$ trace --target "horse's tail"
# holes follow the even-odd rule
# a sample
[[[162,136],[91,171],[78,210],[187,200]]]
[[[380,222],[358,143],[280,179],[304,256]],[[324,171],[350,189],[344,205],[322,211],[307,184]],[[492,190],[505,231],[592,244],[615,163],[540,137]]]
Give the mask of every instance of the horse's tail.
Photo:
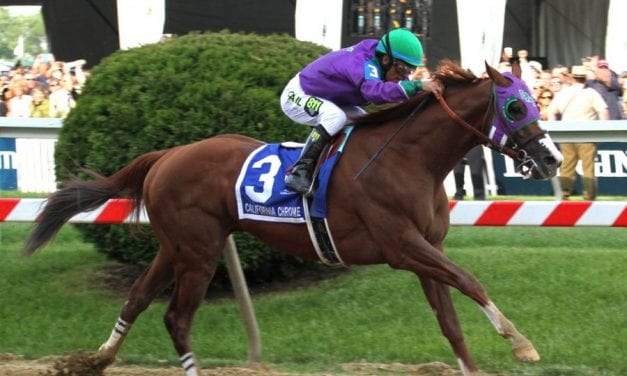
[[[125,167],[110,177],[99,176],[94,180],[87,181],[81,180],[73,180],[58,191],[49,196],[35,228],[29,237],[23,250],[23,255],[29,256],[52,239],[62,226],[76,214],[96,209],[110,199],[117,197],[127,197],[132,200],[134,217],[138,220],[140,207],[143,197],[143,188],[145,178],[151,168],[168,150],[147,153],[138,157]]]

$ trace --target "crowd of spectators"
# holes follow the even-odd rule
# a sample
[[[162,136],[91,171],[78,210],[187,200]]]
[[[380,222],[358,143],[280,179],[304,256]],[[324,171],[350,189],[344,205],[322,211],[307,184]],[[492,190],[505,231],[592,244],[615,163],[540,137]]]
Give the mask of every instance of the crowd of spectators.
[[[581,64],[569,67],[559,65],[545,70],[538,61],[529,61],[527,51],[521,50],[516,53],[522,69],[522,77],[531,89],[541,114],[541,120],[564,120],[568,121],[605,120],[616,120],[627,119],[627,72],[617,73],[612,70],[609,62],[597,56],[581,58]],[[563,143],[559,145],[564,158],[560,171],[560,182],[563,200],[568,200],[575,189],[577,164],[581,161],[583,174],[582,179],[582,195],[585,200],[595,200],[597,195],[597,179],[595,175],[595,163],[597,151],[596,143]],[[505,70],[511,69],[509,62],[512,57],[507,55],[504,50],[503,57],[498,69]]]
[[[607,106],[611,120],[627,119],[627,94],[627,71],[618,74],[612,70],[609,62],[597,56],[581,58],[582,64],[569,67],[558,65],[545,69],[538,61],[528,60],[528,54],[526,50],[519,50],[516,54],[522,69],[522,78],[531,89],[540,109],[546,110],[557,93],[564,89],[572,86],[574,79],[572,69],[585,70],[586,75],[585,86],[592,88],[602,96]],[[498,69],[502,71],[511,70],[509,62],[513,57],[504,53]],[[546,111],[544,111],[542,120],[548,120]]]
[[[79,94],[88,74],[83,68],[85,60],[78,60],[70,62],[55,61],[50,54],[43,54],[36,57],[33,62],[27,66],[19,62],[12,68],[1,72],[0,79],[0,84],[2,88],[2,94],[0,98],[0,116],[27,118],[32,117],[55,118],[65,118],[75,105]]]

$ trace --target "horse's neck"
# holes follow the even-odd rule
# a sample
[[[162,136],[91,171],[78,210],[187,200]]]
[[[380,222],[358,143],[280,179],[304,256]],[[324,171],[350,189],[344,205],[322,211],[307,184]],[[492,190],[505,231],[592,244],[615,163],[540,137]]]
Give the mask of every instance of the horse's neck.
[[[411,125],[415,129],[408,133],[415,135],[405,138],[407,157],[418,161],[434,175],[443,181],[446,176],[463,158],[470,149],[479,143],[478,138],[470,131],[456,121],[438,104],[430,106],[416,118],[415,123]],[[490,96],[489,84],[480,84],[470,87],[458,88],[447,95],[446,99],[449,106],[459,117],[474,127],[479,128],[485,125]]]
[[[437,184],[441,183],[449,173],[471,148],[479,143],[477,137],[454,120],[435,100],[416,114],[410,113],[405,106],[401,111],[407,115],[395,120],[385,120],[391,113],[375,114],[375,121],[377,116],[381,118],[381,122],[375,124],[371,116],[369,125],[358,125],[358,131],[353,133],[351,147],[355,148],[349,161],[344,162],[352,165],[351,168],[363,171],[376,160],[381,169],[395,174],[409,184],[417,184],[428,181],[433,181]],[[481,83],[462,87],[455,87],[447,92],[446,101],[454,112],[471,125],[479,126],[486,122],[485,118],[490,96],[491,85]]]

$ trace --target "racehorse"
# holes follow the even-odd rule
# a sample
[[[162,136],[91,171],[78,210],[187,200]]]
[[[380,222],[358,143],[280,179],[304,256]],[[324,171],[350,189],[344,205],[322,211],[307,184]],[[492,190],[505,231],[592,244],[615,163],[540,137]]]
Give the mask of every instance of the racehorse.
[[[415,272],[444,335],[448,339],[463,375],[479,372],[465,343],[449,290],[452,286],[476,302],[502,337],[511,340],[513,353],[520,361],[539,361],[539,356],[532,344],[500,311],[477,279],[451,261],[444,253],[443,242],[449,227],[449,206],[443,182],[446,176],[471,148],[481,143],[487,143],[518,160],[520,174],[535,179],[546,179],[554,176],[563,159],[547,133],[540,128],[538,110],[529,90],[520,79],[520,67],[515,63],[512,73],[500,73],[486,63],[487,76],[480,78],[451,61],[445,59],[434,76],[447,87],[444,96],[423,95],[355,120],[355,127],[328,185],[328,225],[343,263],[357,265],[388,263],[393,268]],[[242,135],[224,134],[188,145],[144,154],[110,177],[99,177],[94,180],[75,180],[50,196],[37,224],[25,245],[24,254],[29,255],[49,241],[65,222],[78,213],[96,208],[111,198],[123,196],[133,199],[135,211],[143,202],[161,247],[153,261],[134,284],[110,336],[96,354],[106,364],[112,363],[126,335],[137,318],[164,289],[174,282],[174,290],[164,321],[187,376],[199,375],[199,365],[192,352],[189,333],[194,314],[205,296],[229,234],[236,231],[246,231],[276,249],[302,258],[316,260],[317,254],[304,224],[262,222],[238,217],[234,188],[241,167],[250,154],[264,143]]]

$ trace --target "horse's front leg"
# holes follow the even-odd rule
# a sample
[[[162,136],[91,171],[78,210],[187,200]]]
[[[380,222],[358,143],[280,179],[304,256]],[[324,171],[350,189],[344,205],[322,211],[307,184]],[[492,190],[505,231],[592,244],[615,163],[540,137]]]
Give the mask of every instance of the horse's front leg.
[[[540,360],[540,357],[530,340],[520,333],[516,328],[500,311],[492,301],[489,301],[487,305],[481,307],[486,315],[492,323],[499,334],[503,337],[512,341],[512,351],[515,357],[521,361],[528,362],[536,362]]]
[[[478,370],[474,363],[465,343],[463,333],[451,297],[449,287],[432,279],[418,275],[426,297],[435,314],[442,332],[449,342],[454,352],[458,358],[458,364],[463,375],[470,375]]]
[[[491,321],[500,335],[512,341],[512,350],[517,359],[524,361],[538,361],[540,357],[530,341],[517,331],[513,324],[502,314],[488,296],[484,288],[473,275],[465,271],[455,264],[442,252],[432,245],[420,234],[416,231],[409,230],[402,233],[399,239],[389,239],[388,246],[397,251],[387,252],[388,262],[394,268],[412,271],[421,277],[432,279],[455,288],[478,303]]]

